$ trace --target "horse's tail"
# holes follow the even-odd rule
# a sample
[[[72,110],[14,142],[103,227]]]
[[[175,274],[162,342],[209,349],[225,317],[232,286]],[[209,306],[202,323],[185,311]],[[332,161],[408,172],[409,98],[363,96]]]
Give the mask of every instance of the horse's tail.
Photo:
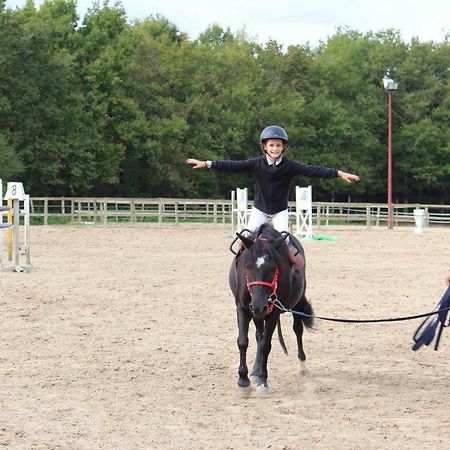
[[[314,318],[311,316],[313,316],[314,312],[311,304],[307,299],[304,295],[300,304],[299,311],[304,312],[302,313],[306,314],[311,317],[301,316],[301,319],[305,327],[310,329],[313,328],[314,322]]]
[[[280,318],[278,318],[277,325],[278,338],[283,351],[287,356],[288,352],[282,333]]]

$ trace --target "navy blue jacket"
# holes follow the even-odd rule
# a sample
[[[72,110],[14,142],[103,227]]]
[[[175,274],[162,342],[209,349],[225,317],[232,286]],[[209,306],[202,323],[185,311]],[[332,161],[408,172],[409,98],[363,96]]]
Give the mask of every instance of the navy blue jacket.
[[[212,169],[227,172],[247,172],[253,174],[255,185],[255,196],[253,204],[259,210],[267,214],[275,214],[288,208],[288,196],[292,178],[298,175],[306,176],[316,178],[334,178],[338,176],[338,169],[317,166],[307,165],[292,161],[283,156],[281,162],[277,165],[269,165],[266,156],[259,157],[240,161],[230,161],[213,160],[211,166]]]

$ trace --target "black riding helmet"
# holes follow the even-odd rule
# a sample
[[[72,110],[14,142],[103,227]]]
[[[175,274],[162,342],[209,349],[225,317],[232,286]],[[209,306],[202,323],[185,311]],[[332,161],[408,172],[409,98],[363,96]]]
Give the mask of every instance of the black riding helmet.
[[[288,135],[286,131],[282,127],[275,125],[271,125],[263,129],[260,136],[260,145],[263,152],[265,152],[264,147],[265,142],[269,139],[279,139],[283,140],[284,144],[284,150],[286,150],[288,146]]]

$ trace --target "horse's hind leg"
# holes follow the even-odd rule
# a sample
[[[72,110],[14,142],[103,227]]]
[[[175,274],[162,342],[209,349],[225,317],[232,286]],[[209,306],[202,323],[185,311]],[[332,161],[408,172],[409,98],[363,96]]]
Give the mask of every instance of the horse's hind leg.
[[[298,353],[298,357],[301,362],[305,361],[306,360],[306,356],[303,349],[302,334],[303,336],[303,322],[301,316],[294,314],[293,317],[293,329],[295,333],[297,339]]]
[[[307,374],[306,359],[306,355],[303,348],[303,343],[302,339],[304,326],[301,316],[294,314],[293,317],[293,329],[297,338],[298,356],[300,363],[300,373],[303,375]]]
[[[257,346],[256,353],[255,361],[251,373],[251,377],[259,377],[261,369],[262,360],[261,349],[261,345],[264,333],[264,319],[254,319],[256,330],[255,334]]]
[[[297,338],[298,350],[298,355],[303,373],[306,373],[306,356],[303,347],[302,336],[304,327],[312,328],[313,324],[313,309],[311,305],[308,301],[303,290],[303,294],[300,300],[297,304],[292,310],[306,314],[305,316],[297,314],[293,315],[294,322],[293,324],[293,328]],[[304,285],[304,290],[306,287],[306,282]]]
[[[248,339],[248,332],[250,320],[251,318],[249,313],[241,307],[239,305],[237,308],[238,334],[237,344],[239,349],[240,355],[240,362],[238,372],[239,373],[238,386],[243,389],[247,389],[250,385],[250,381],[248,377],[248,369],[246,361],[246,357],[249,340]]]

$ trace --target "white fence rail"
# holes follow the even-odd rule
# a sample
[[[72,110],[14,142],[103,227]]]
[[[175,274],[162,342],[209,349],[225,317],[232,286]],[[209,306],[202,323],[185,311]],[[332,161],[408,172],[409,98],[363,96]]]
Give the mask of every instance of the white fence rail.
[[[194,222],[231,223],[232,215],[232,205],[230,200],[189,199],[163,198],[150,199],[142,198],[78,198],[56,197],[35,197],[30,199],[31,205],[30,216],[33,223],[70,223],[109,224],[125,222],[134,223],[173,223]],[[370,227],[387,225],[387,204],[362,203],[313,202],[313,223],[316,228],[334,224],[356,224]],[[413,209],[420,208],[425,209],[425,220],[427,226],[450,226],[450,205],[422,204],[394,204],[394,226],[414,225]],[[295,223],[295,202],[290,202],[291,222]]]

